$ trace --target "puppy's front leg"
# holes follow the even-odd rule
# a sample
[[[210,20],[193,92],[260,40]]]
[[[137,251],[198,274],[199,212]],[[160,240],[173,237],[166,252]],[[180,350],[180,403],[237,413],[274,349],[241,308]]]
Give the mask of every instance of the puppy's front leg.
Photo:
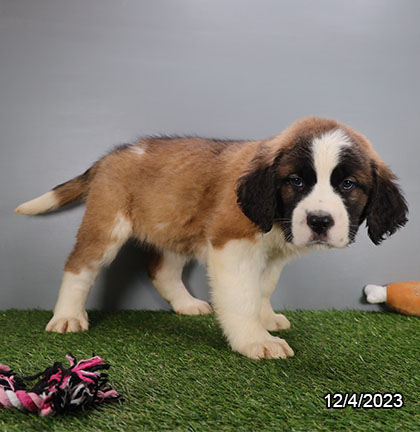
[[[285,330],[290,328],[290,321],[282,314],[275,314],[271,305],[270,298],[276,286],[282,270],[287,260],[281,257],[276,258],[272,258],[268,261],[264,270],[261,276],[261,286],[262,300],[260,316],[262,324],[267,330],[272,331]]]
[[[285,340],[271,335],[263,326],[260,320],[261,298],[261,289],[260,285],[261,275],[265,266],[265,258],[258,243],[246,240],[232,240],[221,248],[210,248],[208,259],[208,272],[212,289],[212,300],[217,317],[226,336],[233,350],[253,359],[268,358],[284,358],[295,355]]]

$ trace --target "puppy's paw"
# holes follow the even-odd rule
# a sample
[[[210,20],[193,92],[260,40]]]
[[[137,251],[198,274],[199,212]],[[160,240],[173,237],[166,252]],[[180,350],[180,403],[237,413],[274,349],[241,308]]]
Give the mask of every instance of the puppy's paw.
[[[262,316],[261,319],[263,325],[266,330],[273,331],[286,330],[290,328],[290,323],[288,319],[282,314],[277,314],[273,313],[267,316]]]
[[[280,358],[284,359],[295,355],[292,349],[285,340],[280,338],[271,336],[269,339],[264,340],[260,342],[256,342],[249,344],[245,346],[241,349],[237,351],[246,356],[252,359],[256,359],[256,360],[265,358],[268,359],[275,359]]]
[[[79,314],[78,316],[72,317],[66,317],[54,316],[47,325],[45,330],[49,332],[65,333],[78,332],[84,331],[88,330],[89,326],[87,315],[86,311],[83,315]]]
[[[186,302],[178,304],[173,304],[173,308],[176,313],[184,315],[195,315],[208,314],[212,313],[212,309],[210,305],[205,301],[194,298]]]

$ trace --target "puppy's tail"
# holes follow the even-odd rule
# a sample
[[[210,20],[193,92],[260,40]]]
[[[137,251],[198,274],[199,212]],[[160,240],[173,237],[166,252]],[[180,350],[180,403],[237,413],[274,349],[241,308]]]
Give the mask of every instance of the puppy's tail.
[[[88,191],[89,185],[96,171],[97,164],[95,164],[84,173],[68,181],[53,188],[53,189],[38,197],[29,201],[23,203],[15,209],[15,214],[21,214],[34,215],[51,211],[72,202],[83,200],[86,198]]]

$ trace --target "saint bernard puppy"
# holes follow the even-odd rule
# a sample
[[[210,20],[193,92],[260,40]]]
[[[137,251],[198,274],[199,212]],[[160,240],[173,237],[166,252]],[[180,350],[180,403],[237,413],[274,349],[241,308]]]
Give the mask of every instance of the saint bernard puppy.
[[[47,212],[78,200],[86,200],[86,211],[73,249],[68,258],[53,317],[45,330],[63,333],[87,330],[89,325],[85,306],[89,292],[101,268],[112,261],[123,244],[131,237],[145,245],[149,258],[149,273],[155,287],[177,313],[190,315],[211,313],[212,309],[207,302],[194,298],[186,289],[181,278],[183,268],[187,261],[194,258],[206,264],[211,287],[212,307],[232,349],[252,359],[269,358],[285,358],[294,354],[287,342],[268,332],[288,329],[290,324],[286,317],[273,311],[269,300],[284,265],[294,257],[307,251],[346,247],[353,242],[359,226],[366,220],[368,235],[376,245],[406,224],[407,206],[394,175],[374,151],[366,137],[333,119],[306,118],[293,124],[279,135],[260,141],[232,141],[197,138],[156,137],[143,139],[134,144],[121,146],[97,162],[83,174],[18,207],[15,213],[32,214]]]

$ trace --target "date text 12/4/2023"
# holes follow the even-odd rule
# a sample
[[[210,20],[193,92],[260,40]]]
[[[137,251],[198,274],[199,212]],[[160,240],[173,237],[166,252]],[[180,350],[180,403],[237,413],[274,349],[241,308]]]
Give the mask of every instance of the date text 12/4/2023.
[[[356,409],[387,409],[402,408],[404,405],[404,399],[402,393],[342,393],[336,392],[338,393],[327,393],[324,397],[327,409],[342,409],[349,407]]]

